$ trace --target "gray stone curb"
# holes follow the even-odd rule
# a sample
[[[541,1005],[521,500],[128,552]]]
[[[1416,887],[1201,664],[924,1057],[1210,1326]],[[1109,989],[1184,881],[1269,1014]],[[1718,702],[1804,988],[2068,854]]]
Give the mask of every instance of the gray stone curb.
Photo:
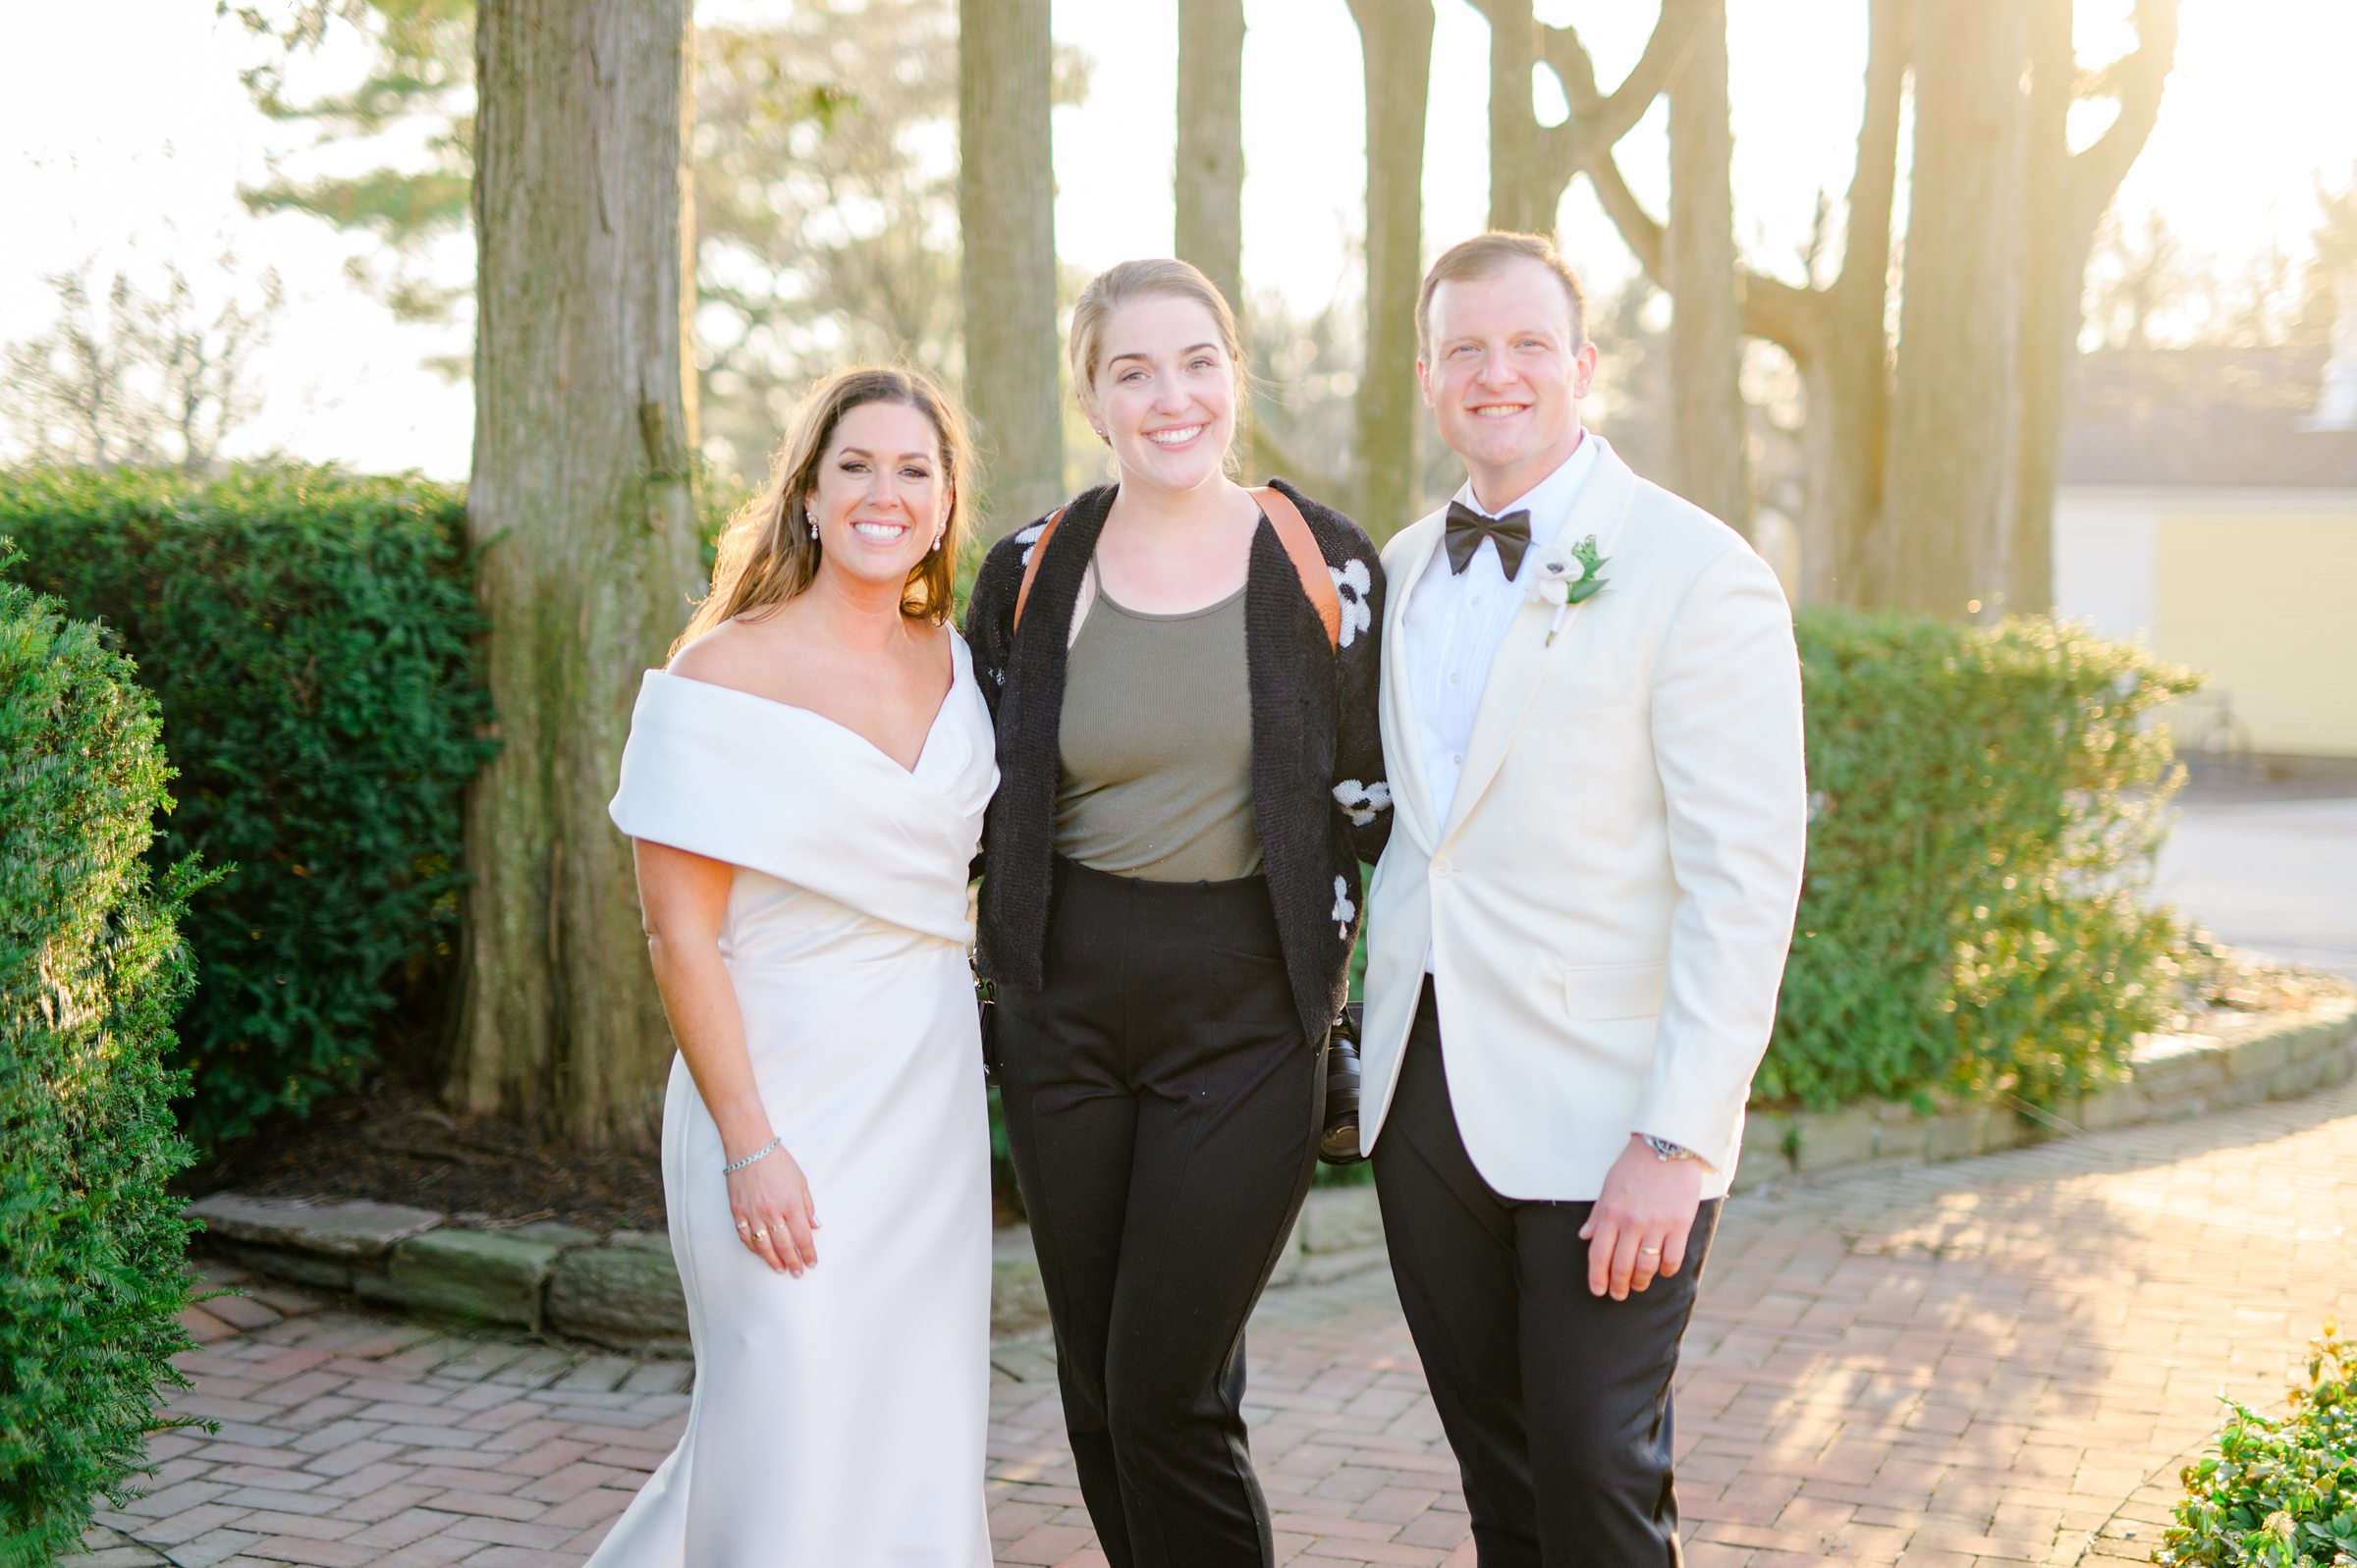
[[[2357,998],[2339,995],[2297,1012],[2282,1013],[2232,1036],[2195,1032],[2141,1038],[2131,1059],[2129,1077],[2051,1108],[1966,1102],[1936,1096],[1928,1111],[1908,1103],[1870,1102],[1822,1112],[1754,1110],[1746,1119],[1737,1191],[1866,1165],[1931,1163],[2009,1149],[2073,1134],[2182,1118],[2224,1108],[2294,1097],[2357,1076]]]
[[[547,1222],[507,1227],[466,1226],[431,1211],[369,1202],[319,1202],[218,1193],[190,1204],[187,1214],[206,1226],[196,1243],[261,1274],[340,1291],[435,1319],[510,1325],[639,1352],[685,1352],[685,1312],[666,1236],[620,1230],[602,1239],[584,1229]],[[2357,998],[2340,997],[2229,1037],[2204,1034],[2158,1036],[2139,1042],[2129,1078],[2050,1109],[1957,1103],[1859,1105],[1826,1112],[1754,1112],[1747,1121],[1738,1191],[1877,1163],[1924,1163],[1989,1153],[2084,1131],[2186,1117],[2216,1108],[2301,1095],[2357,1075]],[[1272,1275],[1272,1286],[1325,1282],[1385,1262],[1382,1228],[1372,1186],[1313,1190]],[[993,1333],[1004,1339],[1022,1335],[1046,1321],[1046,1304],[1027,1228],[1014,1226],[994,1238]]]
[[[261,1274],[351,1294],[431,1320],[540,1330],[634,1353],[685,1353],[688,1342],[685,1307],[668,1240],[663,1234],[621,1230],[603,1239],[584,1229],[547,1222],[500,1228],[469,1226],[435,1212],[365,1202],[318,1202],[224,1192],[190,1203],[184,1213],[206,1226],[195,1245]],[[1322,1282],[1382,1262],[1381,1230],[1372,1186],[1313,1191],[1271,1283]],[[1018,1335],[1046,1322],[1046,1303],[1027,1227],[1002,1229],[994,1239],[993,1333]]]

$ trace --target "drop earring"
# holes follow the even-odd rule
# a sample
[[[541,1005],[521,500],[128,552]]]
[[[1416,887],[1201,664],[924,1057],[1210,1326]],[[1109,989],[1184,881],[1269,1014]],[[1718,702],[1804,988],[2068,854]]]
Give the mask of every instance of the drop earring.
[[[812,541],[817,541],[819,537],[819,529],[814,520],[808,523],[809,535]]]
[[[938,530],[933,538],[928,553],[936,552],[940,550],[946,530]]]

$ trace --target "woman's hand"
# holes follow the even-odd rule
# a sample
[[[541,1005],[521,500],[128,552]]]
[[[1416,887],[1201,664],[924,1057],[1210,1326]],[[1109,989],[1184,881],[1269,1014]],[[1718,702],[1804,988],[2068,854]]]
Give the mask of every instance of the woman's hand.
[[[734,987],[720,953],[719,938],[736,870],[728,863],[649,840],[633,840],[643,916],[655,977],[682,1055],[720,1133],[724,1163],[737,1162],[771,1143],[772,1126],[752,1071]],[[781,1145],[741,1168],[724,1174],[739,1240],[772,1269],[798,1276],[817,1262],[811,1233],[819,1226],[805,1177],[791,1154]]]
[[[789,1151],[782,1147],[726,1177],[732,1213],[740,1241],[774,1270],[799,1277],[806,1269],[816,1267],[817,1255],[812,1234],[820,1225],[805,1176]]]

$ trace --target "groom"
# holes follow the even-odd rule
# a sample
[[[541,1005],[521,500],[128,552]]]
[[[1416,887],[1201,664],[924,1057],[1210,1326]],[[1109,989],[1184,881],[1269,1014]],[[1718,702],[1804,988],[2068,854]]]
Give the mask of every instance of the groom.
[[[1398,820],[1369,892],[1362,1119],[1401,1302],[1460,1469],[1481,1568],[1632,1568],[1678,1563],[1670,1389],[1699,1272],[1738,1153],[1747,1087],[1768,1041],[1800,883],[1805,818],[1799,677],[1789,613],[1774,573],[1734,531],[1637,475],[1578,419],[1597,365],[1577,279],[1546,239],[1494,232],[1457,244],[1435,262],[1418,297],[1419,379],[1443,436],[1470,476],[1450,506],[1402,530],[1387,547],[1381,727]]]

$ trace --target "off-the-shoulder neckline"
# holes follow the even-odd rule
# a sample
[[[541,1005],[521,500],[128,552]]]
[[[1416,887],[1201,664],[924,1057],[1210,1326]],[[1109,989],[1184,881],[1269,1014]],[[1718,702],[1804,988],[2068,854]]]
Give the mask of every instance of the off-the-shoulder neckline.
[[[961,637],[951,627],[953,677],[929,724],[914,763],[905,767],[867,736],[850,726],[802,705],[795,704],[737,687],[678,675],[667,670],[649,669],[645,676],[678,684],[740,698],[786,714],[798,716],[847,736],[895,769],[912,778],[920,772],[943,723],[950,713],[961,682],[971,678],[970,655]]]

